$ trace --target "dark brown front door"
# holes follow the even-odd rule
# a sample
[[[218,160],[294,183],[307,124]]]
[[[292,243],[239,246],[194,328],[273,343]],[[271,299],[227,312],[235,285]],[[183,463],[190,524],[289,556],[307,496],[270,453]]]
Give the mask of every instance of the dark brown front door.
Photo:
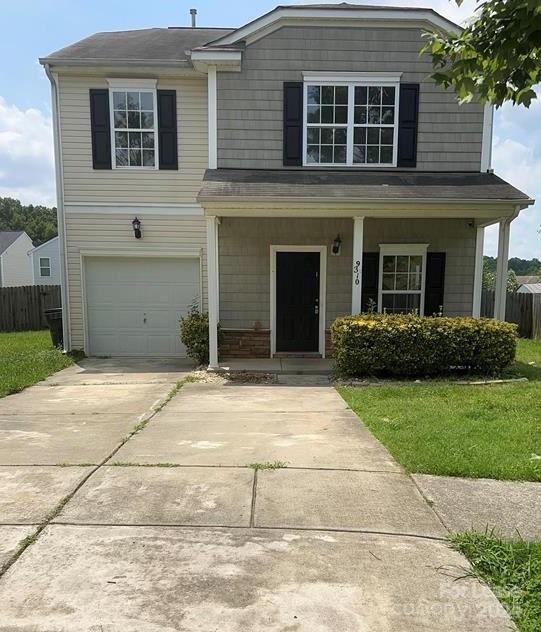
[[[320,280],[320,252],[276,252],[276,352],[317,352],[319,345],[319,320],[320,298],[319,294]]]

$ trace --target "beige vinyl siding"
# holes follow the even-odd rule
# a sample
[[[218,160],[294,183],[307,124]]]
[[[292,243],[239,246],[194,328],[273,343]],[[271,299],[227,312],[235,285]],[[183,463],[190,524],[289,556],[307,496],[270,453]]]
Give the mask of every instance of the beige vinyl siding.
[[[94,170],[92,166],[92,155],[90,121],[89,88],[108,88],[106,78],[90,77],[74,78],[60,75],[60,116],[63,162],[65,203],[92,202],[127,204],[132,203],[174,204],[193,203],[200,188],[203,175],[208,163],[207,110],[207,77],[168,78],[158,79],[157,89],[175,89],[177,96],[179,170],[146,170],[128,169]]]
[[[479,171],[482,141],[483,107],[478,103],[459,105],[453,92],[443,90],[430,79],[432,69],[430,57],[418,53],[426,41],[422,38],[420,28],[333,28],[288,26],[280,29],[247,46],[243,54],[242,73],[218,73],[218,161],[221,168],[282,168],[283,81],[303,81],[302,72],[402,72],[401,82],[420,83],[420,95],[417,170]]]
[[[222,218],[219,230],[220,307],[220,322],[223,328],[251,329],[255,327],[270,328],[270,245],[326,245],[328,254],[327,263],[326,328],[339,315],[350,313],[351,303],[353,219],[251,218],[229,218]],[[475,229],[468,226],[467,220],[441,219],[378,219],[366,218],[364,232],[364,252],[379,252],[380,243],[429,243],[428,252],[446,252],[444,311],[446,315],[471,315],[475,245]],[[330,256],[333,239],[338,235],[343,239],[341,256]]]
[[[68,279],[71,325],[72,348],[83,348],[84,342],[83,301],[81,275],[81,250],[124,252],[136,257],[142,249],[146,251],[155,249],[156,256],[162,251],[202,250],[203,305],[205,310],[207,304],[206,231],[204,216],[145,215],[143,209],[138,215],[142,223],[143,238],[135,241],[131,224],[132,216],[127,214],[107,214],[99,212],[99,207],[89,209],[88,213],[70,212],[69,205],[66,209],[66,228]]]

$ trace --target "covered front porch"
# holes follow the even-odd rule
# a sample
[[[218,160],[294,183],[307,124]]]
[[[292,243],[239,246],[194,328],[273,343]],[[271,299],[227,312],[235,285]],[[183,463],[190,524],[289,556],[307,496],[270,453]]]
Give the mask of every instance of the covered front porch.
[[[422,315],[480,316],[484,230],[487,225],[499,223],[498,285],[494,317],[504,320],[509,224],[521,208],[517,203],[488,200],[408,199],[407,191],[420,193],[419,184],[401,185],[403,197],[398,199],[364,199],[346,186],[329,197],[329,187],[338,188],[327,173],[323,182],[316,181],[308,189],[298,184],[291,192],[279,186],[274,198],[267,189],[256,196],[249,190],[254,182],[236,181],[230,173],[224,190],[217,193],[215,183],[203,190],[200,198],[207,216],[210,367],[214,368],[233,359],[262,358],[326,358],[332,355],[329,328],[336,317],[371,310],[391,313],[416,311]],[[514,189],[497,178],[498,183],[518,194]],[[218,351],[218,322],[220,326],[220,355]],[[406,183],[418,177],[413,174],[404,179]],[[387,195],[386,185],[377,185]],[[400,190],[397,183],[394,194]]]

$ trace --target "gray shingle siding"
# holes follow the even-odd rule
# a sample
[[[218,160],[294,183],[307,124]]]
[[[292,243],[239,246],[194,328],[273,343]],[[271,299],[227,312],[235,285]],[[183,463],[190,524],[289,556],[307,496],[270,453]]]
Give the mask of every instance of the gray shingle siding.
[[[353,228],[352,219],[310,218],[239,218],[223,217],[219,229],[220,323],[223,328],[251,329],[255,327],[270,328],[270,245],[327,245],[326,310],[326,328],[337,316],[351,313],[351,275]],[[429,243],[428,252],[446,252],[444,312],[447,316],[471,315],[476,231],[464,219],[384,219],[366,218],[364,229],[364,252],[378,252],[381,243]],[[330,256],[331,243],[338,233],[342,240],[341,256]]]
[[[286,26],[245,47],[241,73],[218,73],[218,167],[223,168],[252,168],[271,169],[282,168],[282,115],[283,81],[302,81],[302,72],[402,72],[402,82],[420,83],[419,129],[417,161],[417,170],[479,171],[480,167],[483,115],[483,106],[478,103],[459,105],[453,92],[440,89],[430,78],[432,67],[428,56],[418,54],[424,43],[420,29],[406,28],[346,28],[298,27]]]

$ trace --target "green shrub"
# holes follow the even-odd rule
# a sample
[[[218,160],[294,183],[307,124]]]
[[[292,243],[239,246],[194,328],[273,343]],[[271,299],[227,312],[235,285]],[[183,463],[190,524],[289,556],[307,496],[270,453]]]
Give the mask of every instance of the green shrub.
[[[187,315],[180,320],[180,337],[182,344],[186,347],[187,355],[200,364],[208,364],[209,360],[209,326],[208,313],[202,313],[196,306],[191,306]],[[220,330],[218,326],[218,342],[220,342]]]
[[[351,376],[381,375],[411,377],[416,376],[431,376],[447,374],[454,370],[459,370],[488,375],[497,374],[514,360],[516,351],[517,329],[516,325],[490,319],[421,317],[413,314],[400,315],[362,314],[357,316],[349,316],[336,319],[331,327],[332,345],[337,368],[341,373]]]

